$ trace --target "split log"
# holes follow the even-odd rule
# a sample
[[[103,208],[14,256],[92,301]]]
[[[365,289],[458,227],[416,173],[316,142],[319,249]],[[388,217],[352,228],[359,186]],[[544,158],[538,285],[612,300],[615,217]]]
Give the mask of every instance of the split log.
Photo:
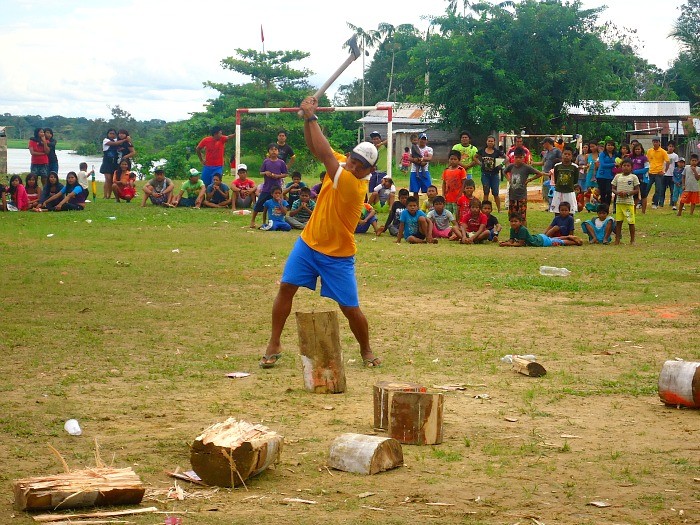
[[[375,384],[373,388],[374,408],[374,428],[380,430],[388,430],[388,421],[389,407],[391,396],[395,391],[410,392],[426,392],[427,388],[416,383],[387,381],[380,381]]]
[[[512,369],[518,373],[532,377],[540,377],[546,375],[546,369],[539,363],[527,360],[515,355],[512,358]]]
[[[668,405],[689,407],[696,408],[700,407],[700,362],[681,361],[669,360],[664,363],[658,379],[658,388],[659,396],[662,402]]]
[[[402,392],[393,392],[389,409],[389,415],[388,432],[389,436],[404,444],[411,444],[420,445],[441,443],[443,438],[443,415],[444,395],[440,393]]]
[[[369,475],[395,468],[403,465],[403,455],[401,445],[395,439],[383,437],[346,433],[335,439],[331,445],[329,457],[328,466],[338,470],[355,473]]]
[[[136,473],[130,468],[101,468],[78,470],[51,476],[45,476],[15,480],[13,484],[15,507],[19,510],[50,510],[96,506],[125,505],[140,504],[145,492],[145,487]]]
[[[318,393],[345,393],[346,383],[342,350],[340,341],[337,311],[325,311],[323,312],[296,312],[296,317],[303,371],[304,384],[307,391]]]
[[[34,521],[45,523],[59,523],[67,520],[70,523],[76,523],[75,519],[82,519],[91,520],[90,523],[99,523],[96,521],[91,521],[95,518],[104,518],[128,516],[147,513],[153,513],[158,511],[158,507],[149,507],[145,508],[130,509],[121,511],[99,512],[92,513],[70,514],[42,514],[33,516]]]
[[[195,440],[191,447],[190,459],[193,469],[205,484],[228,487],[244,485],[245,480],[260,473],[279,460],[284,437],[262,425],[253,425],[247,422],[230,418],[225,421],[213,425],[204,430]]]

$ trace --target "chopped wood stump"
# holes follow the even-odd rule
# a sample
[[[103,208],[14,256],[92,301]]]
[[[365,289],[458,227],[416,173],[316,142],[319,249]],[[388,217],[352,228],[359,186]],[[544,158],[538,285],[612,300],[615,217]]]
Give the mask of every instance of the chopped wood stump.
[[[342,349],[340,343],[337,311],[324,311],[322,312],[296,312],[296,317],[303,372],[304,386],[307,391],[318,393],[343,393],[346,389],[346,382]]]
[[[392,381],[380,381],[375,384],[373,388],[374,412],[374,428],[380,430],[388,430],[388,420],[390,400],[393,393],[398,391],[405,392],[426,392],[426,387],[416,383]]]
[[[335,469],[347,472],[370,475],[398,467],[403,466],[403,455],[401,445],[394,439],[390,438],[350,433],[346,433],[335,439],[331,445],[329,457],[328,466]]]
[[[443,439],[443,415],[444,395],[440,393],[406,392],[393,392],[389,409],[389,418],[388,435],[403,444],[412,444],[416,445],[437,444],[441,443]]]
[[[125,505],[140,504],[145,492],[145,487],[136,473],[130,468],[112,468],[101,467],[81,470],[54,475],[15,480],[13,484],[15,507],[19,510],[50,510],[96,506]]]
[[[665,404],[672,406],[682,406],[694,408],[700,407],[700,362],[667,360],[663,365],[658,380],[658,391],[661,401]]]
[[[234,418],[230,418],[225,421],[213,425],[204,430],[195,440],[191,447],[190,459],[193,469],[205,484],[224,487],[237,487],[245,484],[245,480],[260,473],[279,460],[284,437],[262,425],[254,425]]]
[[[546,370],[543,365],[536,362],[530,361],[514,355],[512,358],[512,369],[518,373],[532,377],[541,377],[546,375]]]

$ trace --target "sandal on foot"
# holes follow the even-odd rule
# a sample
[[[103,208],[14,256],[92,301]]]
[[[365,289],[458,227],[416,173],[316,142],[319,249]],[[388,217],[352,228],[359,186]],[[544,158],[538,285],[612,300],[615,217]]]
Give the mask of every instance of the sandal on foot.
[[[371,359],[363,359],[363,363],[366,368],[371,368],[380,367],[382,363],[381,359],[379,357],[375,357]]]
[[[278,360],[282,357],[282,353],[276,353],[278,354],[266,355],[262,356],[259,362],[260,368],[266,369],[273,368]]]

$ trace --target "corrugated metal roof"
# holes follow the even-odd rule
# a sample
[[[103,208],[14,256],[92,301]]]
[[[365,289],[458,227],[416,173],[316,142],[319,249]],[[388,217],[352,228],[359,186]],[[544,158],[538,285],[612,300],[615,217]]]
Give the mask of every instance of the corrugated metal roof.
[[[566,107],[569,116],[596,116],[594,115],[621,118],[639,119],[646,117],[657,118],[661,117],[670,118],[688,118],[691,114],[689,101],[622,101],[605,100],[601,101],[583,101],[582,105],[574,107]],[[604,112],[593,112],[585,108],[593,105],[602,105]]]
[[[395,124],[407,124],[438,123],[440,120],[440,115],[434,112],[431,106],[422,106],[381,102],[377,105],[393,105],[392,119]],[[387,112],[384,110],[370,110],[364,117],[358,120],[358,122],[365,123],[387,123]]]

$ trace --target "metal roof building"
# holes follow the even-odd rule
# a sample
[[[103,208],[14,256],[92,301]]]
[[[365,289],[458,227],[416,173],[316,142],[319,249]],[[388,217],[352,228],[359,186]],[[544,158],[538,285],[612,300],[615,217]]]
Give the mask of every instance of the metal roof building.
[[[622,101],[604,100],[602,101],[583,101],[582,105],[565,108],[570,119],[575,120],[619,120],[627,122],[635,121],[680,120],[686,121],[691,115],[690,105],[689,101]],[[600,111],[592,109],[600,107]]]

